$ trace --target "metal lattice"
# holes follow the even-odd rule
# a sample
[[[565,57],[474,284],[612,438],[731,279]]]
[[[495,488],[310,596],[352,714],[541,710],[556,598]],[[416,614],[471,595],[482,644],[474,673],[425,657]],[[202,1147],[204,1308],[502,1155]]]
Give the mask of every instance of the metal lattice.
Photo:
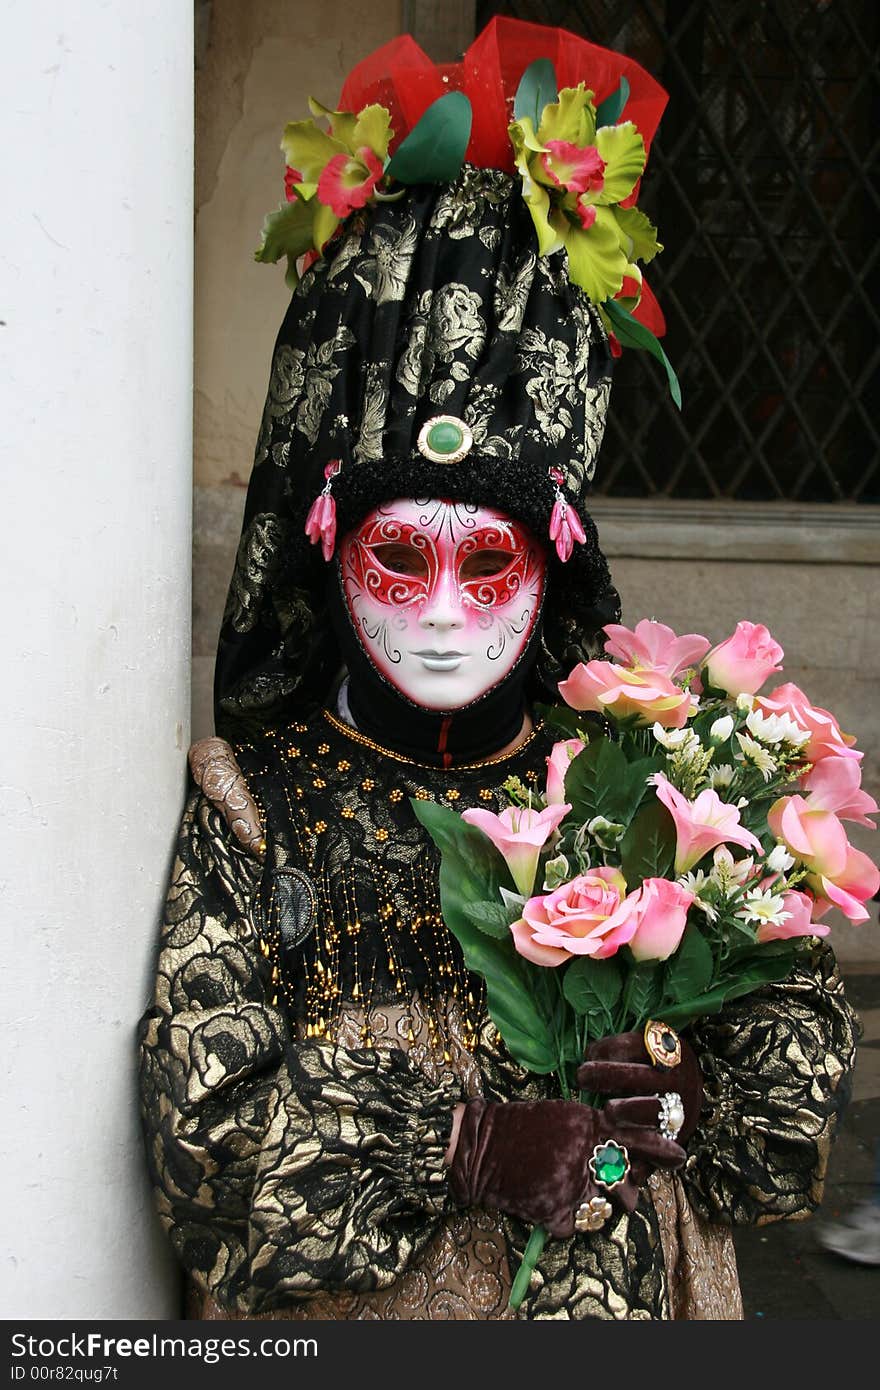
[[[665,85],[671,97],[654,144],[639,203],[657,224],[666,250],[648,271],[667,318],[666,348],[682,380],[685,407],[680,415],[665,394],[656,364],[629,350],[618,365],[598,488],[609,495],[880,502],[880,427],[867,402],[880,398],[880,313],[878,309],[878,38],[880,6],[871,0],[522,0],[513,4],[478,4],[478,26],[499,13],[564,27],[637,59]]]

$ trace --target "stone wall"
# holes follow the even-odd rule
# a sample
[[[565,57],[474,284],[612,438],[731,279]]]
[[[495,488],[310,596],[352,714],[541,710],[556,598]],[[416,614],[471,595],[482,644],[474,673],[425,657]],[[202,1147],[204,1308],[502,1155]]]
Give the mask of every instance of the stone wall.
[[[264,216],[283,200],[283,158],[278,144],[286,121],[308,118],[308,95],[334,105],[346,74],[358,60],[402,31],[402,0],[323,0],[315,6],[278,0],[199,0],[196,73],[194,469],[198,509],[194,530],[193,738],[210,731],[213,656],[265,392],[273,343],[288,303],[282,269],[253,262]]]

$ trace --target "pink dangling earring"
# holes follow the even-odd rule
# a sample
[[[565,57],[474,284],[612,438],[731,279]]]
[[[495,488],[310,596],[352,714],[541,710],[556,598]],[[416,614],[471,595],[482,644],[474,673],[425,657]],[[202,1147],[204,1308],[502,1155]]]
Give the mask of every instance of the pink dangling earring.
[[[560,470],[554,468],[549,470],[549,475],[555,486],[555,499],[549,523],[549,538],[554,542],[559,559],[564,564],[571,556],[575,543],[584,544],[586,537],[581,521],[574,507],[569,504],[562,491],[561,485],[564,479]]]
[[[336,504],[332,494],[332,480],[341,469],[341,461],[337,459],[329,462],[324,470],[325,486],[313,503],[308,514],[304,529],[312,544],[320,542],[324,560],[329,562],[332,557],[335,545],[336,531]]]

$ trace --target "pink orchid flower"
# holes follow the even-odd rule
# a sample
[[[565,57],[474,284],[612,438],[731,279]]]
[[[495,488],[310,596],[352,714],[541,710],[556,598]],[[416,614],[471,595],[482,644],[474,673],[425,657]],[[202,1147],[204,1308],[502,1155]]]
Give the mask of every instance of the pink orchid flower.
[[[875,830],[876,824],[867,816],[880,810],[875,799],[861,789],[861,772],[858,762],[851,758],[837,756],[822,759],[802,778],[802,787],[809,795],[809,804],[811,808],[833,812],[840,820],[850,820]]]
[[[586,201],[583,196],[577,199],[575,208],[583,230],[588,232],[597,220],[598,213],[595,205]],[[609,337],[613,357],[621,355],[619,342],[614,334],[610,332]],[[618,350],[614,350],[615,343]]]
[[[297,194],[295,186],[303,182],[303,177],[301,173],[290,166],[285,166],[284,184],[286,200],[289,202],[295,201],[299,195]]]
[[[781,798],[771,807],[767,818],[770,829],[808,870],[806,882],[817,898],[839,907],[854,924],[867,920],[869,915],[863,904],[880,889],[880,872],[870,858],[849,843],[843,825],[833,812],[813,807],[807,799],[797,795]],[[823,906],[815,916],[828,909]]]
[[[783,648],[774,640],[765,626],[741,620],[732,635],[712,649],[704,659],[703,666],[710,684],[734,696],[741,694],[754,694],[771,674],[782,669],[778,664],[784,656]]]
[[[624,665],[637,669],[642,668],[661,673],[671,679],[690,666],[698,664],[711,646],[709,640],[698,634],[687,634],[679,637],[665,624],[643,618],[633,630],[618,624],[607,624],[603,630],[609,635],[605,645],[605,653],[620,660]]]
[[[721,801],[714,789],[704,789],[692,802],[683,796],[662,773],[656,773],[649,779],[656,788],[658,798],[670,813],[675,824],[676,840],[675,875],[686,873],[710,850],[721,844],[731,843],[763,853],[760,841],[740,824],[739,808]]]
[[[560,683],[559,690],[566,703],[578,710],[592,710],[618,718],[636,715],[640,725],[648,726],[656,722],[667,728],[681,728],[686,724],[690,710],[690,695],[672,683],[664,673],[651,670],[630,671],[604,661],[595,660],[588,663],[579,663],[566,680]]]
[[[810,732],[811,738],[802,750],[803,757],[814,764],[830,756],[860,760],[864,754],[851,746],[856,742],[854,736],[843,733],[833,715],[825,709],[812,705],[803,691],[793,683],[786,683],[776,688],[767,695],[757,698],[755,707],[763,712],[771,714],[786,714],[802,727]]]
[[[814,902],[810,896],[797,890],[789,890],[783,895],[782,908],[785,918],[780,922],[760,922],[756,934],[756,940],[760,944],[776,940],[785,940],[808,935],[822,937],[828,935],[830,928],[812,921]]]
[[[462,812],[462,819],[482,831],[504,857],[519,892],[526,898],[532,893],[540,851],[571,809],[571,804],[551,805],[541,812],[529,808],[509,807],[497,815],[483,808],[474,808]]]
[[[556,742],[547,760],[547,777],[545,799],[548,804],[559,804],[565,801],[564,783],[571,763],[587,745],[577,737]]]
[[[591,193],[601,193],[604,187],[606,165],[596,146],[581,147],[566,141],[548,139],[545,152],[541,156],[540,162],[547,177],[557,186],[578,194]]]
[[[687,913],[695,898],[694,893],[673,881],[661,878],[644,879],[641,889],[628,897],[624,906],[630,907],[632,921],[635,929],[628,943],[634,957],[639,961],[667,959],[679,946],[687,923]]]
[[[623,908],[626,882],[619,870],[610,866],[590,870],[548,894],[531,897],[524,907],[522,919],[510,927],[516,950],[526,958],[542,966],[555,967],[580,954],[600,959],[609,957],[630,940],[636,928],[635,920]]]
[[[329,207],[337,217],[344,218],[354,209],[365,207],[384,172],[383,162],[369,146],[362,146],[353,157],[343,152],[331,158],[321,173],[317,187],[317,198]]]

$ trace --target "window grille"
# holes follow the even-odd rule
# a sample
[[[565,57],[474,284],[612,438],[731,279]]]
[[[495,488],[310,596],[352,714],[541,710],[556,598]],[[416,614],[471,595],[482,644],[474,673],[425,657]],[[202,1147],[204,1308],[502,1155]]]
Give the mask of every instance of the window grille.
[[[673,407],[657,363],[631,350],[618,362],[598,480],[598,491],[614,496],[880,502],[880,426],[870,403],[880,400],[878,310],[878,36],[880,5],[871,0],[521,0],[506,4],[478,3],[477,28],[497,13],[564,27],[637,59],[665,85],[671,97],[654,144],[639,204],[658,226],[666,250],[647,270],[667,319],[666,348],[683,384],[684,412]]]

